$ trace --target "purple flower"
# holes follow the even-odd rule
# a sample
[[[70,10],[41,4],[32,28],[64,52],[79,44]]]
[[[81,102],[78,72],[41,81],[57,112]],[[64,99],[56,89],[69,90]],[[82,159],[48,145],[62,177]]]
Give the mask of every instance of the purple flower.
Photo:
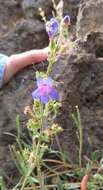
[[[53,86],[53,82],[51,77],[47,77],[49,78],[38,78],[37,81],[37,87],[38,87],[32,94],[32,96],[33,100],[37,99],[41,99],[39,100],[44,104],[48,103],[49,100],[59,100],[59,96],[58,92]]]
[[[69,15],[65,15],[63,19],[63,22],[68,25],[70,24],[70,16]]]
[[[48,34],[49,38],[56,36],[59,32],[59,23],[56,19],[52,18],[51,17],[50,21],[46,22],[46,30]]]

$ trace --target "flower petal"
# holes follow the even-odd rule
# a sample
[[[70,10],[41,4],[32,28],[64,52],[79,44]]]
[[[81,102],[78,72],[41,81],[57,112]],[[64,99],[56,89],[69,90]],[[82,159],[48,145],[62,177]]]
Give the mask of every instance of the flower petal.
[[[37,81],[37,87],[38,87],[43,84],[43,79],[42,78],[38,78]]]
[[[39,98],[40,100],[40,93],[38,87],[34,92],[33,90],[32,97],[33,100]]]
[[[37,81],[37,86],[39,87],[45,84],[48,85],[52,86],[53,81],[51,77],[46,77],[48,78],[38,78]]]
[[[59,23],[55,18],[51,18],[50,21],[49,20],[46,24],[46,30],[48,34],[49,38],[56,36],[59,32]]]
[[[70,24],[70,16],[69,15],[65,15],[63,19],[63,22],[66,24]]]
[[[50,98],[53,100],[59,100],[59,95],[58,91],[53,88],[50,94]]]
[[[41,96],[41,98],[40,98],[42,103],[44,104],[48,103],[49,99],[49,96]]]
[[[52,86],[53,81],[51,77],[48,77],[46,85],[47,84],[49,85]]]

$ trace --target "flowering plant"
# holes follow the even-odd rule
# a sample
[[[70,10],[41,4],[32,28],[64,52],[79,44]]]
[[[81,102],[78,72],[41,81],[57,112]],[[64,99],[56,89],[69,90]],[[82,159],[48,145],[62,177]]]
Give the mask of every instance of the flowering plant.
[[[52,18],[48,21],[46,23],[46,29],[49,39],[49,54],[48,58],[49,66],[48,64],[47,74],[51,74],[50,73],[52,69],[52,67],[55,62],[59,57],[60,56],[67,54],[68,54],[68,53],[72,47],[72,43],[69,39],[68,36],[69,38],[69,31],[70,21],[70,17],[69,15],[65,15],[64,17],[60,19],[58,16],[54,18]]]
[[[60,18],[55,17],[50,19],[49,21],[45,21],[46,30],[49,38],[49,45],[48,66],[47,71],[46,73],[40,72],[36,72],[36,77],[37,87],[32,93],[32,98],[34,102],[33,108],[31,109],[28,105],[25,109],[24,113],[29,115],[30,119],[28,120],[27,127],[29,131],[31,137],[31,141],[32,141],[31,145],[24,144],[21,140],[17,138],[17,141],[19,145],[19,151],[17,151],[13,146],[12,150],[14,154],[17,158],[19,165],[18,167],[24,177],[24,179],[19,185],[21,186],[21,190],[24,190],[25,187],[30,187],[35,188],[39,185],[41,190],[45,190],[45,177],[43,177],[43,173],[42,168],[44,167],[48,168],[46,165],[44,157],[45,157],[45,153],[51,153],[52,151],[48,143],[50,143],[55,136],[57,140],[57,133],[62,132],[63,130],[55,121],[55,119],[58,113],[58,111],[61,105],[60,100],[60,96],[58,91],[55,86],[55,80],[54,82],[51,76],[50,76],[53,65],[58,58],[58,55],[62,54],[64,50],[63,47],[64,49],[65,41],[67,44],[68,34],[68,28],[70,24],[70,19],[69,15],[65,15],[60,21]],[[44,14],[42,14],[44,19],[45,20]],[[59,144],[59,148],[61,151],[61,148]],[[68,50],[68,45],[66,47]],[[36,174],[35,172],[36,169]]]
[[[32,96],[33,100],[38,99],[40,99],[43,104],[45,104],[49,102],[49,100],[59,100],[59,96],[58,92],[53,86],[53,81],[51,77],[47,77],[47,76],[44,78],[38,78],[37,81],[37,87],[38,87],[32,94]]]
[[[30,143],[25,142],[21,137],[19,126],[20,122],[18,117],[17,120],[17,136],[16,140],[18,145],[11,147],[12,154],[14,159],[20,172],[23,177],[19,182],[15,188],[20,187],[21,190],[25,190],[26,187],[35,189],[39,186],[40,190],[45,190],[45,179],[44,172],[47,168],[49,173],[52,169],[47,166],[46,161],[49,161],[49,157],[45,160],[45,154],[53,154],[54,151],[51,148],[51,143],[54,138],[56,138],[59,149],[58,153],[62,155],[59,151],[62,151],[58,139],[57,134],[64,130],[58,124],[55,120],[58,113],[58,111],[61,106],[59,93],[55,86],[55,82],[50,75],[53,65],[60,54],[61,48],[64,42],[67,37],[68,31],[68,27],[70,23],[70,18],[67,14],[61,21],[56,18],[52,18],[45,23],[47,33],[49,38],[49,44],[48,67],[46,73],[36,71],[36,79],[37,87],[32,93],[32,98],[34,102],[33,107],[27,106],[24,111],[24,113],[29,115],[29,119],[27,123],[27,127],[29,132],[30,138]],[[61,39],[63,40],[61,45]],[[56,159],[55,162],[56,164]]]
[[[41,14],[45,23],[46,29],[49,39],[49,46],[48,67],[46,73],[40,72],[36,72],[36,76],[37,88],[32,92],[33,106],[27,106],[24,111],[24,114],[30,116],[26,125],[29,134],[25,136],[20,127],[20,119],[18,115],[16,119],[17,135],[12,135],[16,140],[16,144],[10,147],[13,159],[20,173],[21,177],[19,181],[15,187],[11,189],[11,187],[8,189],[15,190],[50,190],[48,189],[57,190],[75,190],[77,189],[86,190],[88,184],[88,188],[92,190],[97,189],[103,189],[103,159],[98,162],[99,155],[99,151],[93,152],[91,161],[86,155],[85,157],[85,163],[87,159],[87,164],[85,168],[83,166],[83,129],[79,109],[77,105],[76,108],[72,116],[74,123],[77,127],[77,135],[79,142],[78,160],[78,164],[74,164],[71,160],[68,159],[68,151],[66,155],[62,149],[58,140],[58,133],[62,132],[63,128],[56,122],[56,118],[59,112],[61,106],[60,97],[59,93],[55,86],[55,82],[51,76],[52,67],[55,62],[59,57],[68,53],[72,47],[72,43],[69,39],[70,16],[68,15],[63,16],[62,9],[63,11],[63,0],[61,0],[59,6],[57,7],[54,0],[51,1],[54,3],[54,8],[58,14],[56,15],[47,22],[43,11]],[[2,177],[0,176],[0,190],[6,190],[5,184]],[[54,138],[56,141],[58,146],[58,150],[54,150],[52,146]],[[14,180],[11,178],[13,177],[9,178],[10,182]],[[90,176],[92,176],[92,180],[89,180]]]
[[[32,98],[34,102],[33,107],[27,106],[24,111],[24,113],[29,115],[29,119],[27,123],[27,127],[29,132],[30,141],[28,145],[28,140],[24,141],[21,136],[20,131],[19,125],[20,125],[19,117],[17,117],[17,136],[16,138],[17,146],[12,146],[11,149],[13,157],[20,172],[22,177],[19,182],[13,190],[19,188],[22,190],[29,189],[34,189],[47,190],[45,182],[46,178],[44,175],[45,172],[49,172],[52,170],[51,167],[47,166],[46,161],[50,162],[49,158],[45,159],[45,154],[53,154],[53,152],[58,153],[55,151],[53,151],[50,144],[55,137],[58,142],[59,149],[61,152],[61,148],[57,136],[58,133],[64,131],[58,124],[55,120],[58,113],[58,111],[61,106],[59,93],[55,86],[55,82],[50,75],[53,65],[58,58],[58,56],[64,52],[64,46],[67,41],[68,35],[68,28],[70,24],[70,18],[68,14],[62,19],[55,17],[50,19],[50,21],[46,21],[45,25],[46,29],[49,39],[49,47],[48,64],[47,73],[40,72],[36,72],[36,76],[37,88],[32,93]],[[58,150],[60,158],[62,154]],[[44,19],[45,20],[44,14],[42,14]],[[68,45],[66,47],[68,50]],[[55,162],[56,164],[56,159]]]

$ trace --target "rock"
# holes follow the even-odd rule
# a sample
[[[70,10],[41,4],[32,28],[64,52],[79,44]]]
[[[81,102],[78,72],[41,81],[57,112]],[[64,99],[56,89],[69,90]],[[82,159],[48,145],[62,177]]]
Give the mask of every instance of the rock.
[[[83,127],[83,134],[84,138],[83,139],[84,143],[83,150],[85,153],[90,155],[93,150],[98,150],[102,151],[103,149],[103,144],[101,143],[103,139],[103,129],[102,131],[103,123],[103,100],[103,63],[103,58],[96,58],[94,54],[84,52],[78,53],[73,51],[71,55],[65,56],[58,60],[53,69],[52,74],[57,81],[63,85],[59,87],[59,90],[62,95],[62,104],[61,113],[58,119],[59,124],[64,128],[64,132],[61,134],[60,139],[62,139],[62,141],[60,141],[62,148],[68,152],[72,158],[77,159],[76,155],[77,155],[79,143],[77,143],[77,138],[76,133],[77,129],[71,117],[71,115],[74,111],[75,110],[75,106],[78,105],[80,110],[82,123]]]
[[[26,51],[26,50],[42,48],[46,46],[47,46],[48,41],[47,36],[45,30],[44,24],[37,20],[30,20],[20,19],[19,22],[17,22],[15,26],[5,37],[1,39],[0,44],[0,52],[7,53],[8,55],[20,52]]]
[[[26,18],[37,18],[39,17],[40,19],[39,10],[37,10],[41,7],[45,13],[45,15],[49,17],[50,16],[52,15],[52,1],[50,0],[47,1],[43,0],[37,0],[39,1],[33,0],[24,0],[21,2],[21,6],[23,11]]]
[[[8,133],[12,134],[16,134],[16,116],[19,115],[20,115],[21,119],[21,130],[23,125],[25,129],[25,125],[23,124],[26,118],[25,117],[23,113],[24,107],[29,104],[30,104],[31,100],[31,90],[32,92],[31,84],[33,84],[33,76],[34,71],[29,69],[29,72],[30,73],[25,73],[28,72],[24,70],[21,74],[21,75],[18,79],[18,76],[9,84],[3,88],[0,92],[0,101],[1,105],[0,114],[0,118],[2,118],[0,121],[0,153],[1,151],[0,158],[0,171],[2,170],[7,173],[5,174],[7,175],[11,173],[11,176],[13,176],[12,171],[13,173],[13,167],[15,171],[15,165],[13,161],[10,153],[9,146],[13,144],[15,142],[15,138],[11,135],[7,134]],[[32,80],[28,79],[28,74],[32,75]],[[25,86],[26,83],[26,88]],[[29,83],[29,87],[28,85]]]
[[[64,2],[64,8],[63,9],[64,15],[69,14],[71,18],[71,21],[72,25],[76,24],[78,11],[80,2],[80,0],[67,0],[65,1]]]
[[[39,14],[38,9],[39,8],[41,7],[45,13],[45,14],[47,17],[47,19],[50,19],[52,17],[53,5],[51,0],[46,1],[44,0],[34,1],[36,0],[23,0],[21,4],[22,9],[26,18],[40,18]],[[69,14],[71,16],[71,20],[72,24],[76,23],[76,18],[79,6],[79,4],[80,0],[66,0],[68,1],[63,1],[64,4],[63,9],[63,14],[66,15],[64,14]],[[55,0],[57,6],[59,2],[59,1],[60,0]]]
[[[37,1],[33,0],[22,0],[21,3],[21,7],[23,11],[25,19],[26,18],[36,18],[42,20],[42,19],[38,10],[38,8],[42,8],[45,14],[47,20],[48,20],[52,17],[52,13],[54,9],[53,8],[52,0],[46,1],[44,0],[40,1],[42,0]],[[66,0],[68,1],[63,1],[63,15],[69,14],[71,18],[71,28],[70,32],[72,36],[74,35],[75,37],[75,24],[77,19],[77,15],[79,6],[80,0]],[[59,0],[55,0],[56,4],[57,5],[58,5],[60,1]]]
[[[103,57],[103,33],[97,32],[91,32],[87,37],[87,39],[85,43],[85,47],[87,52],[94,53],[95,53],[96,57]]]
[[[35,72],[38,69],[42,68],[42,70],[45,69],[45,65],[42,63],[41,65],[33,67],[33,66],[29,67],[25,69],[14,77],[1,91],[0,89],[0,102],[1,106],[0,113],[0,153],[1,151],[0,158],[0,174],[2,174],[2,170],[5,171],[6,175],[10,174],[10,176],[16,176],[14,175],[15,169],[15,165],[12,159],[10,154],[9,145],[13,144],[15,140],[13,136],[8,135],[7,133],[10,133],[15,134],[16,132],[16,123],[15,125],[16,116],[19,114],[21,118],[21,128],[23,127],[25,128],[26,117],[23,113],[24,108],[26,105],[30,105],[32,100],[31,97],[31,93],[34,88]],[[48,38],[46,33],[44,24],[40,21],[36,19],[26,19],[23,17],[22,10],[19,3],[12,0],[10,1],[6,0],[4,1],[0,0],[0,25],[1,23],[0,32],[0,52],[10,55],[15,53],[27,51],[27,50],[40,48],[45,47],[48,43]]]
[[[86,0],[88,1],[82,0],[80,4],[79,10],[77,18],[77,24],[76,28],[77,32],[77,38],[82,38],[80,39],[86,40],[87,36],[92,32],[98,32],[102,33],[103,31],[103,2],[102,0]]]
[[[22,18],[22,14],[23,16],[20,6],[14,1],[16,0],[9,0],[11,1],[7,0],[3,1],[4,0],[0,0],[0,26],[1,24],[0,31],[0,39],[4,37],[4,36],[8,34],[9,30],[10,30],[14,27],[16,22],[21,18]]]
[[[5,174],[15,178],[14,180],[16,179],[17,173],[15,164],[11,156],[9,148],[15,141],[15,139],[12,134],[16,135],[16,118],[18,114],[20,117],[20,126],[22,133],[23,131],[23,137],[26,133],[26,128],[27,116],[24,115],[24,110],[25,106],[29,106],[33,103],[32,100],[31,94],[35,87],[33,87],[37,84],[33,81],[35,81],[35,71],[38,70],[38,69],[43,71],[44,68],[45,70],[45,65],[43,64],[34,67],[33,66],[26,68],[22,71],[21,71],[19,75],[18,74],[8,83],[10,84],[5,85],[3,89],[1,90],[0,91],[0,103],[1,107],[0,112],[0,153],[1,151],[0,158],[0,174],[2,170],[3,170]],[[16,173],[14,176],[14,172]]]

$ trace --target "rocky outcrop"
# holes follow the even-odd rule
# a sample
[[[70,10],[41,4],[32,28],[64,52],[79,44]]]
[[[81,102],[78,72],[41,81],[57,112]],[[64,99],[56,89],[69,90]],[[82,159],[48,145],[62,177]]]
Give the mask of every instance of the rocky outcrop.
[[[25,126],[25,123],[26,119],[24,116],[23,111],[25,106],[31,104],[31,93],[34,88],[35,72],[38,69],[36,68],[40,69],[40,67],[45,70],[45,65],[42,63],[41,65],[33,67],[33,66],[30,67],[25,69],[12,79],[9,84],[8,84],[1,90],[0,91],[0,103],[1,107],[0,112],[0,164],[0,175],[2,175],[2,170],[4,170],[7,174],[14,175],[15,177],[14,171],[15,173],[15,164],[13,163],[8,145],[11,145],[14,141],[15,139],[11,136],[6,134],[9,132],[10,133],[16,133],[16,127],[15,123],[16,117],[19,114],[21,117],[21,126]],[[1,24],[0,31],[0,52],[5,53],[8,55],[15,54],[13,53],[23,52],[27,50],[40,48],[45,47],[48,43],[48,39],[45,31],[45,27],[43,23],[40,20],[27,18],[26,17],[23,13],[21,5],[18,1],[10,0],[12,1],[4,0],[6,1],[0,0],[0,26]]]
[[[38,20],[30,20],[32,19],[27,20],[23,18],[21,19],[20,19],[18,23],[16,23],[15,27],[11,30],[8,33],[8,34],[3,37],[0,42],[0,52],[6,53],[6,54],[10,55],[15,53],[22,52],[32,49],[36,49],[44,47],[48,46],[47,45],[48,40],[47,37],[43,23],[42,23]]]
[[[72,25],[75,25],[77,20],[77,16],[80,3],[80,0],[68,0],[64,1],[64,8],[63,9],[64,15],[69,14],[71,18],[71,21]]]
[[[80,53],[74,52],[70,55],[60,59],[55,65],[53,71],[53,75],[58,81],[58,82],[62,84],[59,88],[63,98],[62,103],[63,105],[60,116],[58,120],[64,129],[66,129],[62,135],[61,134],[62,138],[61,146],[62,146],[64,151],[65,150],[69,151],[73,159],[75,155],[74,152],[76,153],[78,148],[77,147],[77,142],[76,131],[77,129],[72,120],[71,115],[74,111],[75,110],[75,106],[78,105],[80,110],[83,128],[84,134],[84,152],[89,153],[90,156],[91,151],[99,149],[101,152],[103,148],[102,140],[103,134],[102,130],[103,124],[103,116],[102,118],[103,110],[102,98],[103,96],[103,58],[96,58],[94,54],[83,52]]]
[[[82,38],[82,40],[86,40],[87,36],[92,32],[98,32],[102,33],[103,31],[103,2],[102,0],[86,0],[88,1],[82,0],[80,4],[79,10],[77,18],[77,24],[76,28],[77,32],[77,38]]]
[[[74,158],[77,153],[77,144],[76,129],[71,118],[71,114],[74,110],[76,105],[78,105],[80,110],[83,127],[84,133],[84,152],[90,155],[93,150],[99,150],[103,153],[102,151],[103,147],[102,141],[103,131],[102,133],[103,123],[103,117],[102,119],[103,109],[102,101],[103,93],[103,19],[102,21],[103,14],[102,10],[103,6],[103,1],[101,0],[96,1],[88,0],[86,1],[81,1],[78,11],[76,26],[76,40],[74,43],[74,47],[75,47],[69,55],[65,56],[58,60],[53,69],[53,75],[58,81],[63,83],[62,87],[59,87],[63,98],[63,105],[60,116],[58,120],[65,130],[62,136],[62,140],[61,145],[64,150],[70,151],[70,155]]]
[[[33,0],[23,0],[19,3],[21,3],[21,6],[25,17],[28,18],[39,18],[40,20],[39,9],[39,8],[43,8],[41,9],[46,13],[44,14],[48,17],[51,17],[52,16],[52,12],[53,8],[52,1],[50,0],[47,1],[43,0],[37,0],[39,1]],[[57,0],[56,2],[58,2]]]

